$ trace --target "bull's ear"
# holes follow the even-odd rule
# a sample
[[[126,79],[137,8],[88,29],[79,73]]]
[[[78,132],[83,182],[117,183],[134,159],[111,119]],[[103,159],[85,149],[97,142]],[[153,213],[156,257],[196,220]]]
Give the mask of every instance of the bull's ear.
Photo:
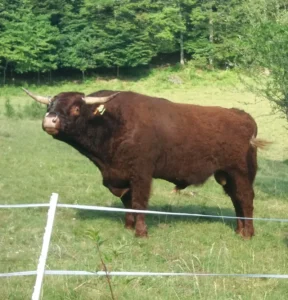
[[[80,106],[78,105],[73,105],[70,110],[70,116],[79,116],[81,111]]]

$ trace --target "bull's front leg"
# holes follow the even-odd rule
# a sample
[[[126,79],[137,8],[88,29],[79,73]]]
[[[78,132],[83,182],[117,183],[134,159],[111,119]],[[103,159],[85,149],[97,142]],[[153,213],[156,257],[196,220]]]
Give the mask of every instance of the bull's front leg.
[[[117,197],[121,197],[120,198],[124,206],[124,208],[129,209],[133,208],[132,207],[132,199],[131,192],[130,188],[122,189],[124,188],[118,188],[111,185],[108,180],[104,180],[103,182],[105,186],[109,189],[111,193]],[[125,227],[128,229],[134,229],[135,223],[134,213],[126,213],[125,218]]]
[[[141,210],[146,210],[148,205],[148,202],[150,194],[151,184],[152,180],[152,176],[140,177],[137,176],[131,180],[132,196],[132,209]],[[137,213],[135,215],[135,235],[138,237],[147,237],[147,227],[145,221],[145,214]]]
[[[132,197],[131,190],[127,190],[125,194],[121,196],[121,200],[123,204],[126,209],[131,209],[132,207]],[[134,229],[135,225],[135,217],[133,213],[126,213],[125,218],[125,227],[128,229]]]

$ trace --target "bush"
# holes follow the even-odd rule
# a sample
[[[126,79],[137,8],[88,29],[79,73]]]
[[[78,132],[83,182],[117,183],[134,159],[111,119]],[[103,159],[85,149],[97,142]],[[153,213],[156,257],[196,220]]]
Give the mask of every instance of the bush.
[[[42,119],[46,111],[46,110],[45,106],[41,105],[42,104],[35,102],[30,103],[32,104],[26,104],[23,108],[22,110],[24,118],[33,119]]]
[[[23,106],[18,106],[17,110],[13,107],[10,101],[10,99],[7,99],[5,103],[5,108],[4,115],[9,118],[16,118],[23,119],[21,118],[30,119],[42,119],[44,115],[46,110],[44,106],[38,103],[34,102],[30,103],[31,104],[26,104]]]
[[[8,98],[5,103],[5,108],[4,115],[8,117],[9,118],[15,117],[16,113],[15,110],[12,105],[9,98]]]

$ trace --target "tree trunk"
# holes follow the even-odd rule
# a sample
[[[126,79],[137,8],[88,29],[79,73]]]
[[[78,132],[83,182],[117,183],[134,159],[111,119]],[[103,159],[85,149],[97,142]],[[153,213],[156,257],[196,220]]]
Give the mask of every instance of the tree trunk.
[[[82,80],[84,83],[85,79],[85,70],[82,70]]]
[[[181,31],[180,36],[180,63],[183,67],[185,63],[184,60],[184,43],[183,38],[183,34]]]
[[[184,42],[183,33],[181,30],[180,35],[180,42],[179,40],[180,46],[180,63],[183,67],[185,63],[184,58]],[[179,19],[181,23],[183,22],[183,18],[181,10],[181,5],[179,0],[178,4],[179,10]]]
[[[40,85],[40,71],[38,71],[37,74],[37,84]]]
[[[8,60],[6,60],[3,73],[3,85],[7,84],[6,83],[6,73],[8,65]]]
[[[118,64],[116,67],[116,68],[117,75],[116,75],[118,79],[120,72]]]
[[[211,49],[212,49],[209,54],[209,64],[212,69],[214,68],[213,63],[214,63],[213,60],[213,51],[214,35],[214,28],[213,19],[213,15],[212,6],[211,9],[209,19],[209,41],[211,44]]]

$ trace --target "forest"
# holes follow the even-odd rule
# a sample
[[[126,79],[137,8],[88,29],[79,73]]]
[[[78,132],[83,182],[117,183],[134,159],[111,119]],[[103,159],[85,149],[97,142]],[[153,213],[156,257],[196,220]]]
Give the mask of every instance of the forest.
[[[271,69],[271,59],[267,55],[273,46],[264,43],[276,36],[276,52],[279,52],[279,41],[284,45],[283,52],[288,42],[288,27],[287,0],[95,0],[2,0],[0,4],[0,59],[1,85],[19,74],[39,74],[44,73],[51,77],[52,71],[76,70],[84,77],[87,70],[112,69],[118,76],[122,68],[162,65],[173,63],[186,64],[192,61],[194,65],[200,68],[233,68],[237,65],[250,66],[255,63],[259,66]]]

